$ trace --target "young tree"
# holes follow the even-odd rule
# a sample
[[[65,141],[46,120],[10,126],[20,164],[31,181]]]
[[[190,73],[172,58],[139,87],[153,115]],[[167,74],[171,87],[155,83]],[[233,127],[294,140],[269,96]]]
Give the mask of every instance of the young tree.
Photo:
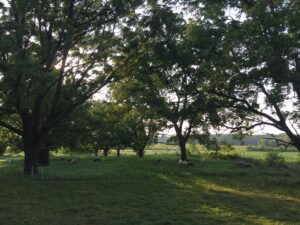
[[[163,119],[157,118],[157,115],[153,112],[141,108],[131,107],[126,113],[124,118],[126,122],[127,131],[130,136],[131,141],[130,145],[136,153],[139,158],[144,157],[145,149],[147,145],[157,143],[157,138],[158,132],[162,130],[165,126],[165,122]]]
[[[127,125],[124,118],[124,113],[117,104],[113,102],[101,101],[91,101],[87,110],[89,114],[85,123],[84,133],[86,133],[84,142],[89,145],[93,146],[96,156],[98,156],[98,150],[101,149],[103,150],[105,156],[108,156],[109,150],[115,148],[117,151],[117,155],[120,156],[120,150],[130,146],[131,141],[131,137],[128,131]],[[77,120],[81,120],[78,117]]]
[[[140,1],[117,1],[111,0],[107,1],[61,0],[38,1],[32,0],[10,0],[7,7],[1,3],[0,14],[0,117],[0,126],[4,127],[21,136],[24,144],[25,157],[24,162],[24,174],[38,173],[38,159],[41,147],[48,133],[67,115],[97,92],[104,86],[114,80],[119,68],[113,66],[112,58],[115,54],[118,41],[114,31],[126,23],[126,16],[133,12]]]
[[[103,149],[104,156],[108,156],[109,150],[113,147],[114,143],[115,129],[115,123],[117,122],[117,118],[113,116],[114,112],[113,106],[111,103],[107,102],[94,101],[91,106],[90,110],[91,116],[87,130],[88,130],[90,136],[89,140],[94,144],[95,151],[95,155],[98,156],[98,149]]]

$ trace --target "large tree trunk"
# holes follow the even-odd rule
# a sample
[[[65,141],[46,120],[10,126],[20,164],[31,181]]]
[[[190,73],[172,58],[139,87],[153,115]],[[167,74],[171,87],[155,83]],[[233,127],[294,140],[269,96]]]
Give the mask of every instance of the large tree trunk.
[[[293,145],[296,147],[299,152],[300,152],[300,137],[296,136],[290,137],[291,140]]]
[[[34,109],[33,110],[32,115],[28,112],[23,112],[25,113],[21,115],[22,119],[22,123],[23,129],[22,138],[24,146],[25,157],[24,158],[24,174],[27,175],[37,174],[38,172],[39,155],[41,151],[41,149],[43,145],[43,141],[42,136],[39,131],[40,127],[40,109],[41,101],[40,103],[41,98],[37,97],[35,103]]]
[[[24,143],[25,152],[24,163],[24,174],[27,175],[37,174],[38,172],[38,166],[39,156],[40,146],[38,142],[32,143]]]
[[[296,135],[293,133],[291,131],[289,128],[290,127],[284,126],[282,130],[283,131],[286,133],[290,140],[292,145],[297,148],[297,149],[300,153],[300,136],[298,134]]]
[[[179,145],[181,152],[181,160],[183,161],[187,161],[187,155],[186,144],[186,140],[182,139],[180,140],[179,141]]]
[[[50,152],[48,148],[41,148],[40,153],[39,151],[39,155],[38,162],[40,166],[48,166],[49,164],[49,160]]]

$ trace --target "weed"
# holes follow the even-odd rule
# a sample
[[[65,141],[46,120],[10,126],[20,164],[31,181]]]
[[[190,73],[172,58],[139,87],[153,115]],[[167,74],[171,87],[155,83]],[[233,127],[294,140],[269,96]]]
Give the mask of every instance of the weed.
[[[284,157],[280,155],[280,153],[273,151],[274,152],[269,152],[266,154],[266,158],[265,159],[268,166],[273,167],[285,167],[285,161]]]

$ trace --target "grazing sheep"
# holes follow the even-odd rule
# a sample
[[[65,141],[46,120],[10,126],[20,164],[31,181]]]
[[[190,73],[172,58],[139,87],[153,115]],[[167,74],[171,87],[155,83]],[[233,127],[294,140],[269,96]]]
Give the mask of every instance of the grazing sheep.
[[[77,164],[78,161],[76,159],[72,159],[70,162],[73,164]]]
[[[156,163],[158,163],[162,161],[162,159],[158,158],[160,159],[155,160]]]
[[[178,164],[181,165],[188,166],[192,166],[195,164],[193,162],[189,161],[188,161],[179,160]]]
[[[180,165],[187,165],[187,161],[179,160],[178,163]]]
[[[188,161],[186,165],[187,166],[194,166],[195,165],[194,162]]]
[[[251,163],[243,162],[239,162],[235,165],[237,165],[243,168],[251,168],[255,166]]]

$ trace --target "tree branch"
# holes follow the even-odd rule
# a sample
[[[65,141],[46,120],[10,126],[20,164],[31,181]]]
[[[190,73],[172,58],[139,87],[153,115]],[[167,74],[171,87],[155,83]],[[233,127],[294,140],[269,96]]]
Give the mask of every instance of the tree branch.
[[[8,124],[8,123],[1,121],[0,122],[0,126],[5,128],[21,136],[23,132],[23,131]]]

